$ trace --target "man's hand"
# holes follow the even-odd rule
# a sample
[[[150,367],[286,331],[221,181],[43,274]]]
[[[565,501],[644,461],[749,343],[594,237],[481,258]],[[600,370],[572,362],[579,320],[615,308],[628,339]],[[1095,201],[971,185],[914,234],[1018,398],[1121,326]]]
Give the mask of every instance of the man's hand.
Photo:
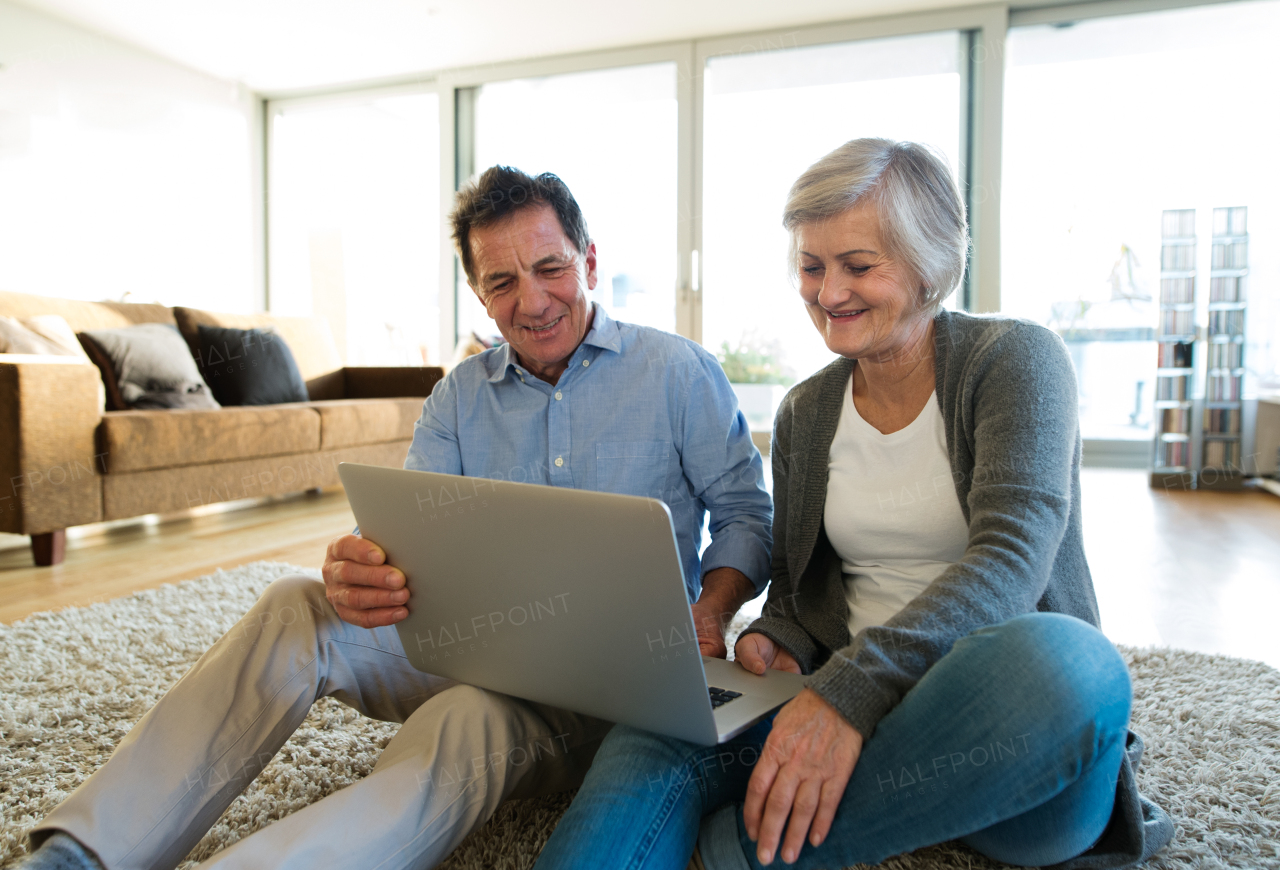
[[[857,762],[863,743],[862,735],[816,692],[806,688],[779,711],[748,786],[744,807],[744,821],[748,836],[757,843],[757,860],[766,865],[772,862],[786,826],[786,836],[781,849],[782,860],[788,864],[796,862],[807,834],[811,845],[818,846],[826,838],[836,811]]]
[[[749,671],[762,676],[768,668],[799,674],[803,673],[800,665],[789,652],[779,646],[771,639],[763,634],[752,632],[741,636],[735,646],[735,660]]]
[[[326,585],[326,596],[344,621],[367,628],[390,625],[402,620],[409,614],[405,605],[409,596],[403,572],[385,564],[385,552],[374,543],[354,535],[345,535],[330,541],[321,573]]]
[[[724,638],[724,628],[744,603],[756,594],[754,585],[747,576],[734,568],[722,567],[708,572],[703,576],[702,590],[697,602],[691,606],[701,654],[708,657],[727,658],[727,648]]]

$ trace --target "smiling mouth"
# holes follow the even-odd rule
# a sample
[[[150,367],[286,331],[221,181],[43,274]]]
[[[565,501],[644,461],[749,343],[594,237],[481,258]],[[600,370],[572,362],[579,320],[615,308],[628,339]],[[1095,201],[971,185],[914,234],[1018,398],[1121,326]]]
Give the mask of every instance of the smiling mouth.
[[[859,310],[840,312],[826,311],[826,314],[832,319],[842,319],[855,317],[865,312],[870,309],[857,309]]]
[[[563,315],[542,327],[529,326],[523,327],[526,329],[536,334],[548,332],[556,326],[563,319]]]

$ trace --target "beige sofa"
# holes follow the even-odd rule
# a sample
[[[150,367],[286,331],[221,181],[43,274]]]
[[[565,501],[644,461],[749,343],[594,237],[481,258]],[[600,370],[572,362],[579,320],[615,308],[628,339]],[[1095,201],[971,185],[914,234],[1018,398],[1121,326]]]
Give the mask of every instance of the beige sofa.
[[[291,348],[312,400],[304,403],[197,410],[101,410],[98,368],[77,358],[0,354],[0,531],[30,535],[37,565],[61,562],[68,526],[178,511],[206,504],[294,492],[339,484],[337,464],[346,460],[395,467],[402,466],[422,404],[444,372],[438,367],[343,367],[327,323],[321,318],[291,318],[268,315],[229,315],[156,305],[76,301],[0,292],[0,314],[18,318],[47,314],[62,315],[75,332],[161,322],[177,326],[191,344],[198,324],[243,328],[272,326]]]

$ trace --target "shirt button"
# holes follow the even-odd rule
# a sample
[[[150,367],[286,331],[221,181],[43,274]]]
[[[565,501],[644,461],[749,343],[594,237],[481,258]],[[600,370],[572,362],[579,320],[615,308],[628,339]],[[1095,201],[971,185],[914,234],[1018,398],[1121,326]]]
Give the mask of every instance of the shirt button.
[[[583,360],[582,364],[584,368],[585,367],[589,366],[590,362],[589,360]]]
[[[554,394],[555,399],[558,401],[562,399],[562,392],[558,391]]]
[[[557,457],[554,462],[557,467],[561,467],[564,465],[564,461],[562,457]]]

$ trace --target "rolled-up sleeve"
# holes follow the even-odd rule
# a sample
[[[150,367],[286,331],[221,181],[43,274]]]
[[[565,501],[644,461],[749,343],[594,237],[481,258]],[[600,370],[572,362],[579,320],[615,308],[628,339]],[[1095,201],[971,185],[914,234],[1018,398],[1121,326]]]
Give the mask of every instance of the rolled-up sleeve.
[[[748,423],[738,408],[737,399],[721,367],[710,354],[701,353],[684,383],[681,456],[684,473],[694,492],[708,510],[711,542],[702,555],[702,574],[721,567],[737,568],[752,581],[757,595],[768,585],[771,538],[772,504],[764,484],[762,459],[752,440]]]

